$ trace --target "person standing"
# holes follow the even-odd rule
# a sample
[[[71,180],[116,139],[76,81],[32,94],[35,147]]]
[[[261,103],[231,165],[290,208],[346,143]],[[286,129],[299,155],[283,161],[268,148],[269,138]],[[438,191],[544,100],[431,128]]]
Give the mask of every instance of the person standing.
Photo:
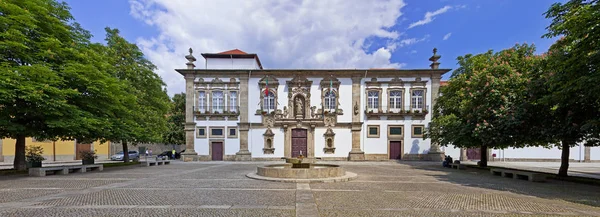
[[[175,159],[175,156],[176,152],[174,148],[172,151],[172,155],[171,159]]]
[[[149,156],[152,157],[152,149],[149,149]]]

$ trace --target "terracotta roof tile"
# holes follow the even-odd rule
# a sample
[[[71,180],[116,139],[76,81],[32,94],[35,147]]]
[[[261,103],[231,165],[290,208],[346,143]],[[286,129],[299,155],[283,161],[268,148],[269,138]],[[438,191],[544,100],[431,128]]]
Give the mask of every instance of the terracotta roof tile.
[[[448,81],[440,81],[440,86],[447,86],[448,85]]]
[[[226,51],[218,53],[216,54],[249,54],[245,52],[238,49],[234,49],[232,50]]]

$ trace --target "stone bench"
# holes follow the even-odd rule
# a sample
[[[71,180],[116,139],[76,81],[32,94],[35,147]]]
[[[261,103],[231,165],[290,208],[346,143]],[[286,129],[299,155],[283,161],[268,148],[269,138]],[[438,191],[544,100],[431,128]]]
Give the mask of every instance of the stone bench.
[[[157,160],[155,161],[148,161],[142,162],[142,166],[148,167],[151,166],[166,165],[170,164],[170,160]]]
[[[452,163],[450,164],[451,168],[455,168],[461,170],[467,169],[464,167],[466,166],[458,163]]]
[[[49,167],[33,168],[29,168],[28,172],[29,176],[33,176],[38,177],[46,176],[48,172],[55,174],[65,175],[71,173],[84,173],[88,171],[89,168],[91,172],[92,171],[103,171],[103,165],[101,164],[94,164],[92,165],[79,165],[63,166]]]
[[[548,176],[548,175],[540,173],[524,171],[513,170],[496,168],[489,169],[491,174],[509,178],[527,180],[533,182],[544,182]]]

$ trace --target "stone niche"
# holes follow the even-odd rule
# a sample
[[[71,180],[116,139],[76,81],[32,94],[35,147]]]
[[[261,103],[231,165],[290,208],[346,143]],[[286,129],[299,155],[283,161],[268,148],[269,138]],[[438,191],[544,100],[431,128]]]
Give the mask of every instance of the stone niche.
[[[311,108],[310,96],[311,98],[310,89],[313,82],[307,79],[307,78],[297,75],[291,80],[286,82],[288,89],[288,108],[291,113],[289,117],[297,119],[309,119],[315,116],[315,108]]]
[[[334,138],[335,140],[335,134],[331,128],[328,128],[324,135],[325,140],[325,144],[324,153],[327,154],[334,154],[336,148],[335,147],[335,143]]]
[[[264,146],[263,150],[264,154],[274,154],[274,151],[275,149],[273,145],[273,140],[274,134],[271,129],[272,128],[267,128],[266,132],[263,134],[264,140]]]

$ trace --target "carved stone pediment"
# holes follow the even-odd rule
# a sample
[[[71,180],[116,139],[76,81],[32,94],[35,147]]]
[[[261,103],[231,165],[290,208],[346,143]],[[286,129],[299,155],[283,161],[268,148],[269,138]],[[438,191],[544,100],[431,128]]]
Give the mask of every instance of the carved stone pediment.
[[[400,87],[404,86],[404,81],[401,79],[397,77],[393,78],[389,83],[389,86],[392,87]]]
[[[310,90],[312,82],[305,77],[297,75],[291,80],[286,82],[288,89],[288,108],[290,109],[292,117],[298,119],[310,119],[314,114],[314,110],[311,108],[310,95],[311,97]]]
[[[320,83],[321,90],[322,89],[329,89],[332,85],[334,89],[338,90],[341,83],[336,77],[330,76],[332,77],[327,77],[322,79]]]

